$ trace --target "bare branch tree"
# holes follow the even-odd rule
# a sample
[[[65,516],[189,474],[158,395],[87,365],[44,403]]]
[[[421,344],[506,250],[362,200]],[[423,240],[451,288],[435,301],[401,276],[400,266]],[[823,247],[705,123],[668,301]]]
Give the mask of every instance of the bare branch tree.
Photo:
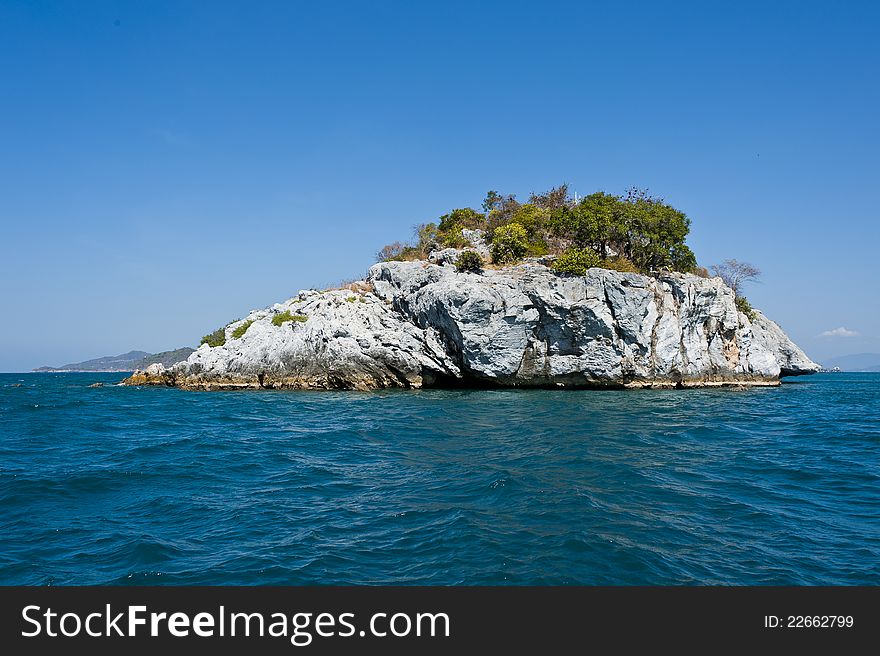
[[[570,196],[567,184],[563,184],[545,193],[541,194],[532,193],[529,199],[529,203],[532,203],[542,208],[552,210],[572,205],[572,200]]]
[[[713,275],[721,277],[724,282],[732,289],[737,297],[741,296],[740,292],[742,287],[745,283],[757,280],[761,276],[761,271],[755,266],[746,262],[740,262],[735,259],[727,259],[721,263],[711,266],[711,271]]]
[[[375,255],[378,262],[384,262],[392,260],[401,256],[408,245],[398,241],[393,242],[393,243],[386,245]]]

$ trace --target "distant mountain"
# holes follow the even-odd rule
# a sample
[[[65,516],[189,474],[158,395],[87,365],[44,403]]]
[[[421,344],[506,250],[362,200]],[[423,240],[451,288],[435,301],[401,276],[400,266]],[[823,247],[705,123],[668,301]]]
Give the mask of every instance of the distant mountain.
[[[876,353],[861,353],[829,358],[822,361],[822,365],[827,369],[831,369],[838,367],[844,371],[858,372],[873,371],[880,371],[880,354]]]
[[[107,356],[78,363],[67,364],[59,367],[44,366],[33,370],[37,372],[77,371],[82,372],[126,372],[144,368],[153,363],[160,363],[167,367],[186,359],[195,350],[189,347],[184,347],[174,350],[153,354],[143,351],[133,351],[115,356]]]
[[[188,347],[183,347],[171,351],[167,351],[145,356],[139,361],[134,363],[134,369],[144,369],[151,364],[156,363],[161,363],[164,367],[169,367],[188,358],[196,349]]]

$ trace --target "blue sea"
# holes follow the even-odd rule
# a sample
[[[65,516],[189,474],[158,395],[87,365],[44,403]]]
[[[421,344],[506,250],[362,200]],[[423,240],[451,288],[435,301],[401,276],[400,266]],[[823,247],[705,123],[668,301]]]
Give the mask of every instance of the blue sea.
[[[490,584],[880,584],[880,374],[839,373],[791,379],[778,388],[644,391],[448,390],[357,392],[203,392],[115,386],[122,374],[0,374],[0,584]]]

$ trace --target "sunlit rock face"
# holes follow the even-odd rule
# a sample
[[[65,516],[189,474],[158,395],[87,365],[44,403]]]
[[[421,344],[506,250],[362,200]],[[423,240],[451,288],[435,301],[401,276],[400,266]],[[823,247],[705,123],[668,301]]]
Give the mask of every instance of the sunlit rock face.
[[[777,384],[781,376],[815,373],[819,368],[771,321],[756,311],[753,320],[737,310],[733,292],[718,278],[707,279],[687,274],[664,274],[653,277],[594,268],[582,276],[562,276],[536,262],[475,273],[456,272],[452,252],[429,262],[387,262],[373,266],[364,282],[343,290],[305,291],[283,303],[254,312],[226,327],[226,344],[215,347],[202,346],[185,361],[166,369],[150,368],[129,378],[129,384],[160,384],[200,389],[238,388],[359,389],[465,384],[478,385],[572,387],[654,387]],[[250,322],[242,336],[233,336],[245,322]]]

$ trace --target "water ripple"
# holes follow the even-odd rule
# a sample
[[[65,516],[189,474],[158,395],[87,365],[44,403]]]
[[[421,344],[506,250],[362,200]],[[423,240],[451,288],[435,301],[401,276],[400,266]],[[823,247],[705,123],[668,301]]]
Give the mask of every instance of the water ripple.
[[[207,393],[113,386],[119,375],[83,374],[0,375],[0,584],[880,584],[880,374],[819,375],[771,389],[567,392],[511,390],[344,393],[249,392]]]

